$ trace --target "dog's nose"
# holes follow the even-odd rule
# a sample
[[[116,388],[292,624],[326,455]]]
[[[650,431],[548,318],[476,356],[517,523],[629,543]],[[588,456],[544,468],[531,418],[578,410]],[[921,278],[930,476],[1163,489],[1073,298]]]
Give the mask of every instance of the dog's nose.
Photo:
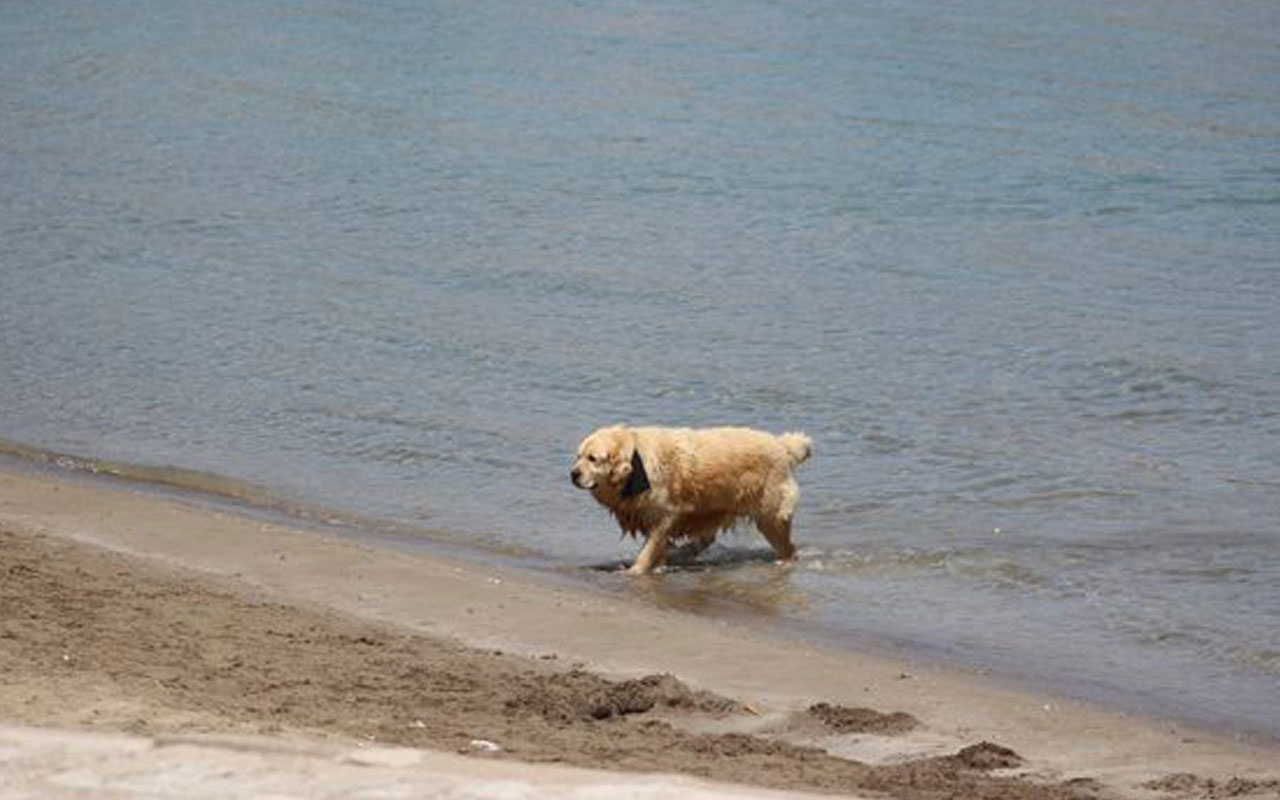
[[[571,470],[570,474],[571,480],[575,485],[577,485],[582,472],[576,467]]]

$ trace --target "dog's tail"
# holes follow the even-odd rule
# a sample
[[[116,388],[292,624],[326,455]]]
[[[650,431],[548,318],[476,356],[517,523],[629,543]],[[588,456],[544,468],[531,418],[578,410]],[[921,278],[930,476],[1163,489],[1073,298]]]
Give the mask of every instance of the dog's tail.
[[[810,437],[801,432],[790,432],[779,435],[778,439],[790,455],[793,466],[801,464],[811,456],[813,451],[813,443]]]

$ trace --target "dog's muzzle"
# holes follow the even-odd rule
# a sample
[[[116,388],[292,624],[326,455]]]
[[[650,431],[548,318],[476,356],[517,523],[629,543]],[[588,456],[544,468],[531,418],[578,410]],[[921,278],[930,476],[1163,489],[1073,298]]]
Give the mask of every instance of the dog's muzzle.
[[[570,477],[573,484],[579,488],[586,488],[580,482],[582,475],[581,470],[575,467],[570,472]]]

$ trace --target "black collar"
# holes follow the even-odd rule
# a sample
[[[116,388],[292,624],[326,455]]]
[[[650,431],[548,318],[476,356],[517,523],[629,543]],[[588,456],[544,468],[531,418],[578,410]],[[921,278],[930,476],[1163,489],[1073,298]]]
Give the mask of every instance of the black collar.
[[[622,498],[629,498],[642,494],[650,489],[650,484],[642,458],[637,450],[633,452],[631,463],[632,468],[627,480],[622,489],[621,494]]]

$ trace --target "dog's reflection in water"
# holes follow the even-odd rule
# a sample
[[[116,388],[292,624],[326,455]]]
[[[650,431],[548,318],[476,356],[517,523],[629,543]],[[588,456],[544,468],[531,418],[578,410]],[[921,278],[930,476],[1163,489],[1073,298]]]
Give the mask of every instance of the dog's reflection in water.
[[[775,552],[768,548],[745,548],[725,547],[717,544],[704,553],[691,546],[679,546],[670,551],[667,566],[652,574],[633,577],[622,586],[624,591],[658,607],[709,616],[727,617],[772,617],[788,612],[802,611],[809,606],[806,594],[794,585],[794,569],[786,565],[780,566]],[[592,566],[598,571],[616,573],[628,566],[624,562],[614,561]]]

